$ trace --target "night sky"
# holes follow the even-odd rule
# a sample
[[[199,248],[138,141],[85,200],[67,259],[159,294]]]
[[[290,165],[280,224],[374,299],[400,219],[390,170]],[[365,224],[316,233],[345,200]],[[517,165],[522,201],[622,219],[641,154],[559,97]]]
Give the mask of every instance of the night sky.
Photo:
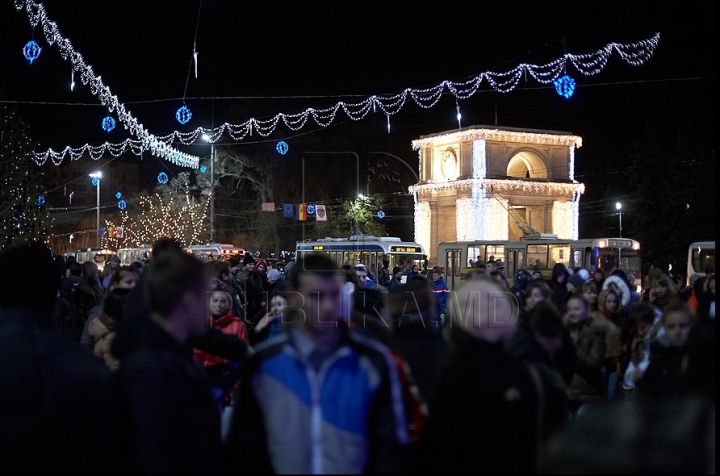
[[[50,0],[43,3],[48,15],[114,93],[151,133],[158,135],[271,116],[358,99],[435,85],[444,80],[461,80],[486,71],[506,71],[523,62],[541,64],[567,53],[591,53],[611,42],[624,43],[648,39],[657,31],[662,35],[654,57],[645,66],[631,67],[614,52],[604,71],[587,78],[570,67],[567,72],[578,82],[574,97],[564,100],[551,87],[527,78],[513,92],[498,93],[485,84],[477,94],[459,102],[465,125],[492,125],[565,131],[582,136],[584,144],[576,154],[576,178],[588,187],[581,201],[581,237],[584,224],[612,215],[610,205],[625,194],[623,177],[612,176],[630,160],[634,142],[649,120],[666,126],[670,137],[680,117],[691,117],[698,128],[698,137],[711,137],[714,152],[715,108],[715,5],[711,2],[680,2],[671,7],[657,2],[535,2],[531,5],[502,2],[300,2],[292,3],[182,0],[124,1],[111,2]],[[62,60],[56,47],[47,46],[39,27],[34,33],[24,12],[17,12],[10,0],[0,3],[0,103],[14,107],[30,126],[32,137],[40,143],[39,151],[128,139],[122,125],[108,135],[99,126],[107,112],[76,76],[76,91],[70,92],[70,63]],[[392,131],[388,137],[384,117],[369,118],[350,125],[345,115],[319,135],[311,123],[297,133],[280,127],[275,137],[284,137],[291,147],[323,148],[312,140],[342,139],[342,135],[355,135],[363,141],[378,141],[412,165],[417,163],[409,141],[424,135],[457,128],[455,98],[448,94],[429,110],[409,102],[399,114],[391,117]],[[33,37],[44,49],[32,66],[22,56],[22,47]],[[184,100],[195,116],[186,126],[180,125],[173,116]],[[237,146],[254,148],[274,146],[255,135]],[[199,55],[198,79],[190,70],[194,42]],[[207,154],[207,144],[180,148],[192,154]]]

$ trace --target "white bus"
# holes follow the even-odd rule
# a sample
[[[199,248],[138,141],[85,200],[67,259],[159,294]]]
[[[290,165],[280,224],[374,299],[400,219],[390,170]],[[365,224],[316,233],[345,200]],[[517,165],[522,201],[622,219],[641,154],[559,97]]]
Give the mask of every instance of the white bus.
[[[539,234],[516,242],[511,240],[448,242],[440,243],[438,251],[438,262],[447,285],[451,289],[465,279],[471,268],[471,264],[486,263],[491,259],[502,261],[505,270],[504,276],[511,287],[517,270],[526,269],[532,273],[536,269],[540,270],[546,279],[550,278],[555,263],[562,263],[571,271],[577,268],[584,268],[591,273],[600,268],[606,276],[615,269],[621,268],[628,274],[632,274],[638,287],[642,281],[642,267],[639,242],[628,238],[602,238],[571,240],[558,239],[555,235]]]
[[[245,250],[242,248],[238,248],[231,244],[224,244],[210,243],[212,244],[200,245],[192,245],[184,248],[185,251],[192,254],[205,262],[216,260],[226,260],[234,256],[242,262],[245,255]]]
[[[687,267],[687,274],[686,278],[688,283],[691,275],[695,273],[704,276],[709,273],[715,273],[715,241],[704,241],[700,242],[695,242],[690,245],[688,250]]]
[[[340,266],[347,263],[353,266],[359,263],[364,263],[376,278],[385,258],[389,261],[389,269],[392,270],[396,266],[408,268],[415,264],[422,268],[426,265],[427,254],[420,243],[403,241],[397,237],[378,237],[366,235],[354,235],[347,238],[325,238],[314,241],[300,241],[296,243],[296,258],[299,259],[308,254],[317,253],[322,253],[328,256]]]

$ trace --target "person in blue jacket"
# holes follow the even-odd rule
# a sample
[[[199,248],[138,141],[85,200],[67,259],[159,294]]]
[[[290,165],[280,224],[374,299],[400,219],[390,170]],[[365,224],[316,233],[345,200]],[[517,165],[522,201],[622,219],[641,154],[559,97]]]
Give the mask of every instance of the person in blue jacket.
[[[442,276],[440,268],[436,266],[433,268],[432,273],[433,291],[436,298],[436,304],[437,318],[442,326],[444,322],[446,313],[446,304],[450,293],[446,283]]]

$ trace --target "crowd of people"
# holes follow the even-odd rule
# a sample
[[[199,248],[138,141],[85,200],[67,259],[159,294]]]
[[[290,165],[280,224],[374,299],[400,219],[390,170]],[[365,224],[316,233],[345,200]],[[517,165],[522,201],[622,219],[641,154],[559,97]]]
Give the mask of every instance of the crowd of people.
[[[451,293],[438,267],[423,273],[416,264],[390,269],[386,261],[376,276],[362,263],[339,265],[319,253],[288,263],[284,273],[251,255],[204,263],[185,252],[175,240],[161,239],[153,245],[152,258],[145,266],[121,266],[116,260],[100,271],[94,263],[62,262],[41,244],[17,245],[0,250],[0,471],[8,473],[434,473],[714,472],[715,275],[692,276],[687,288],[659,269],[650,269],[639,295],[631,278],[619,269],[609,275],[556,265],[549,280],[528,270],[518,270],[510,288],[501,263],[493,260],[473,270]]]

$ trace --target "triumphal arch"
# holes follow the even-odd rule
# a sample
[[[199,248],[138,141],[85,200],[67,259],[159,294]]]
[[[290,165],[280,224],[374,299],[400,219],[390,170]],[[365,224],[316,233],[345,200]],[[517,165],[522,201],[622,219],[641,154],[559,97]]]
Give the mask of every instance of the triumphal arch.
[[[428,252],[430,265],[436,263],[438,244],[442,242],[480,240],[513,240],[533,233],[555,234],[560,238],[577,239],[579,202],[585,186],[574,179],[575,150],[583,145],[581,137],[565,132],[490,126],[474,126],[425,136],[411,142],[414,149],[419,152],[419,182],[409,188],[414,197],[415,240],[423,245]]]

